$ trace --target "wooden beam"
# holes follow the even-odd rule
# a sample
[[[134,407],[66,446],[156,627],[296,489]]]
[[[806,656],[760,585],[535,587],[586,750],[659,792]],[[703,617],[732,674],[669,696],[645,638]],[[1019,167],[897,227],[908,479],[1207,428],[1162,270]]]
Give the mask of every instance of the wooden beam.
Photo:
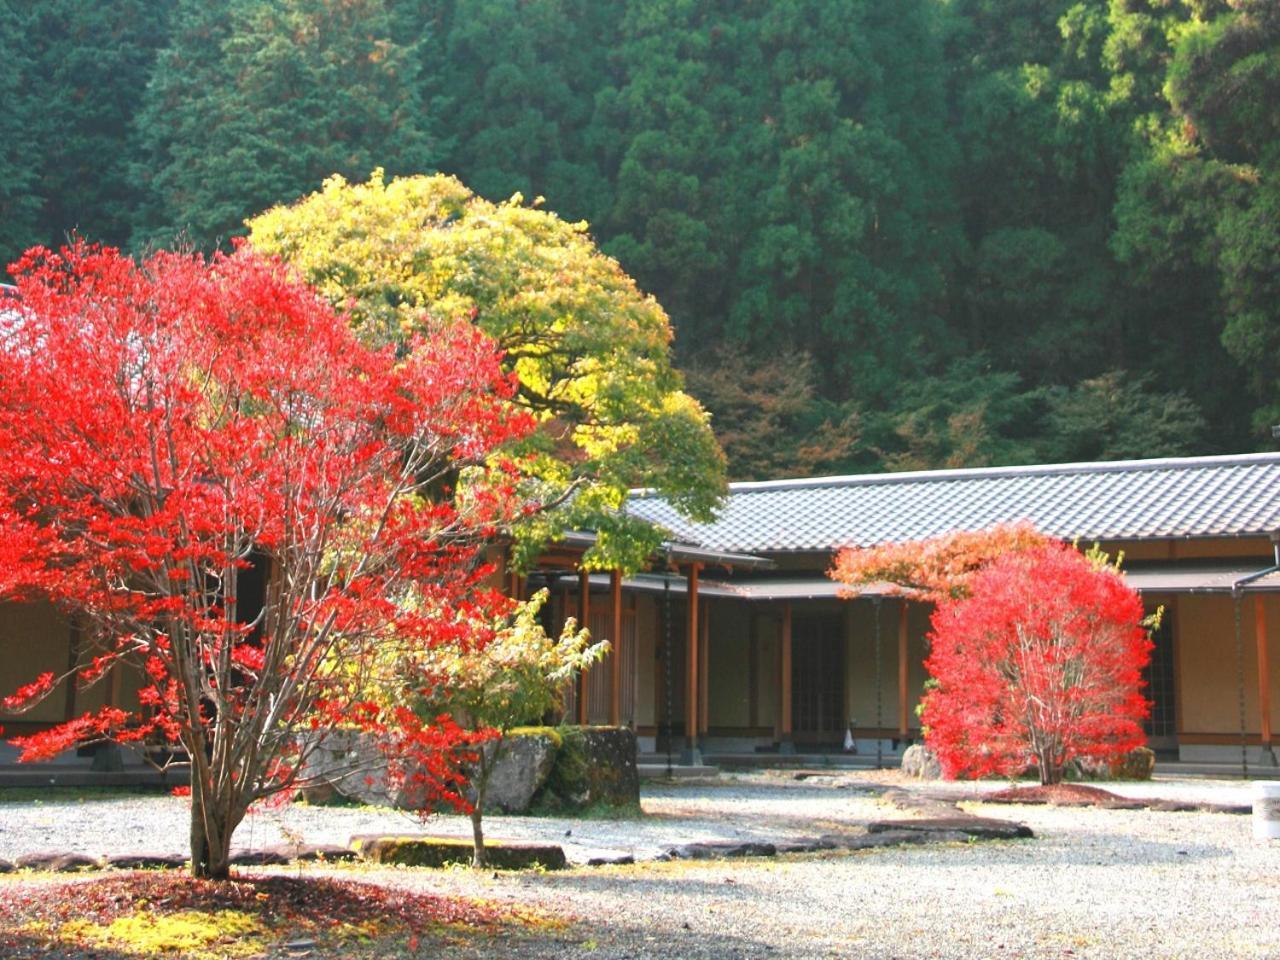
[[[710,602],[700,604],[701,619],[700,623],[699,642],[700,661],[699,670],[699,734],[706,734],[709,727],[709,659],[710,643],[709,620]]]
[[[700,564],[692,563],[687,578],[687,607],[688,621],[686,635],[686,712],[685,721],[686,741],[691,751],[696,748],[698,726],[700,718],[698,693],[700,689],[699,668],[701,660],[699,650],[699,599],[698,595]]]
[[[586,569],[579,569],[579,578],[578,623],[579,629],[588,629],[590,612],[589,603],[590,590],[589,573]],[[588,671],[584,670],[579,673],[577,692],[577,722],[581,725],[586,725],[589,721]]]
[[[1258,676],[1258,692],[1261,742],[1264,748],[1272,745],[1272,736],[1270,702],[1270,677],[1265,602],[1264,596],[1255,594],[1255,636],[1257,648]]]
[[[779,705],[779,718],[780,742],[784,744],[791,742],[793,738],[792,715],[792,608],[790,602],[784,602],[780,638]]]
[[[898,631],[898,693],[899,699],[898,722],[898,736],[904,739],[909,735],[909,712],[908,691],[909,679],[908,634],[909,601],[904,598],[900,601]]]
[[[615,569],[611,572],[610,581],[612,628],[610,659],[610,706],[609,723],[614,726],[619,726],[621,722],[622,615],[622,576],[620,571]]]

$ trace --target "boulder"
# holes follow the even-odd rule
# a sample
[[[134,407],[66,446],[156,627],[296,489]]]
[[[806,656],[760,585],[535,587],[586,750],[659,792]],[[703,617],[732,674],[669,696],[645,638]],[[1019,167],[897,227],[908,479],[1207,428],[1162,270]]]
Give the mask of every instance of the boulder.
[[[934,754],[923,744],[913,744],[904,752],[901,762],[901,770],[905,775],[921,779],[935,780],[942,778],[942,770],[939,762]]]
[[[405,866],[438,868],[457,863],[471,863],[473,855],[472,842],[453,838],[422,836],[388,836],[366,835],[351,838],[351,846],[364,859],[374,863]],[[557,845],[543,845],[489,841],[485,845],[487,866],[500,869],[525,869],[537,867],[550,870],[567,868],[567,859],[562,848]]]
[[[1117,758],[1109,761],[1103,760],[1092,760],[1081,758],[1076,761],[1081,777],[1085,779],[1100,780],[1134,780],[1145,781],[1150,780],[1155,767],[1155,753],[1148,747],[1138,747]]]
[[[533,800],[533,808],[547,812],[571,811],[600,806],[621,809],[639,809],[639,779],[636,761],[636,739],[633,731],[625,727],[559,727],[560,746],[546,783]]]
[[[487,812],[520,813],[527,811],[535,795],[545,783],[555,762],[557,752],[557,739],[549,732],[532,730],[510,734],[499,743],[490,741],[483,747],[490,758],[497,749],[498,759],[491,772],[487,788],[485,808]]]

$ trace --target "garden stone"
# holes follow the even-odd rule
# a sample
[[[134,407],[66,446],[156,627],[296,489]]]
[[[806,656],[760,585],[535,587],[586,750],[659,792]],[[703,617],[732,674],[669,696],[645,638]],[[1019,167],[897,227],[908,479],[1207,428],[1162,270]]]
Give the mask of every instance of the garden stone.
[[[5,874],[13,872],[16,868],[14,864],[7,860],[0,858],[0,874]]]
[[[60,851],[52,852],[34,853],[18,857],[15,865],[21,869],[55,872],[72,872],[88,869],[99,869],[102,865],[102,860],[77,853]]]
[[[936,835],[944,834],[981,839],[1009,839],[1034,837],[1032,830],[1024,824],[995,819],[961,815],[956,817],[944,817],[910,820],[889,820],[873,821],[867,825],[868,834],[895,833],[903,831]]]
[[[942,769],[936,756],[924,744],[913,744],[904,752],[901,762],[901,769],[904,775],[919,779],[936,780],[942,778]]]
[[[188,864],[188,856],[180,854],[138,854],[119,854],[109,855],[106,859],[106,865],[113,868],[129,870],[140,869],[182,869]]]
[[[483,748],[490,760],[497,748],[501,747],[497,762],[493,765],[486,792],[485,806],[488,811],[507,813],[522,813],[527,811],[534,796],[546,781],[555,760],[556,744],[550,733],[528,733],[507,736],[501,744],[494,742],[486,743]]]

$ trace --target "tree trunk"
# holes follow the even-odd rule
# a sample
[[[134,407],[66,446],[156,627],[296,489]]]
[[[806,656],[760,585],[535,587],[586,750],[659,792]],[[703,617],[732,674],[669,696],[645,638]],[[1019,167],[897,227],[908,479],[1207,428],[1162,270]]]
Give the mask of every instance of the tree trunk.
[[[484,841],[482,823],[482,813],[480,804],[476,803],[471,814],[471,818],[473,830],[473,867],[480,868],[486,865],[487,859]]]
[[[198,788],[193,788],[191,807],[190,840],[191,858],[190,872],[194,879],[228,880],[230,873],[230,842],[236,823],[229,810],[220,810],[216,804],[208,806],[200,796]]]

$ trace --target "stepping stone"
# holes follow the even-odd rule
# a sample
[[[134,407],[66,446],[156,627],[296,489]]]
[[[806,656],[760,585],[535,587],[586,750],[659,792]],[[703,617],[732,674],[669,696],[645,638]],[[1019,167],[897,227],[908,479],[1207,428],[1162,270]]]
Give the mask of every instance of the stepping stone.
[[[772,857],[776,855],[777,849],[774,844],[754,842],[721,842],[717,843],[691,843],[669,848],[664,852],[669,859],[691,860],[708,860],[750,857]]]
[[[358,835],[351,838],[351,847],[362,859],[376,863],[438,868],[451,864],[472,862],[473,846],[470,840],[422,835]],[[490,841],[486,844],[487,867],[516,870],[540,867],[550,870],[564,869],[569,865],[562,846]]]
[[[104,864],[102,860],[77,853],[65,852],[46,852],[29,854],[19,857],[16,861],[16,866],[21,869],[55,872],[73,872],[81,870],[98,869]]]
[[[290,858],[278,850],[272,849],[261,849],[259,850],[243,850],[232,854],[229,859],[230,864],[240,866],[255,866],[278,865],[290,863]]]
[[[1029,838],[1034,836],[1032,830],[1024,824],[979,817],[960,816],[956,817],[939,817],[913,820],[905,819],[875,821],[867,825],[868,834],[903,831],[930,834],[955,834],[982,839],[1004,839]]]
[[[839,845],[836,841],[825,838],[812,838],[776,844],[776,854],[800,854],[817,852],[836,849]]]
[[[635,863],[635,859],[633,855],[628,854],[614,857],[598,857],[592,858],[587,861],[587,865],[591,867],[623,865],[630,865]]]
[[[106,859],[107,866],[118,869],[180,869],[185,868],[188,862],[188,857],[183,854],[119,854],[109,855]]]
[[[351,862],[359,859],[358,854],[349,847],[334,845],[285,845],[268,848],[273,852],[277,853],[295,862]]]

